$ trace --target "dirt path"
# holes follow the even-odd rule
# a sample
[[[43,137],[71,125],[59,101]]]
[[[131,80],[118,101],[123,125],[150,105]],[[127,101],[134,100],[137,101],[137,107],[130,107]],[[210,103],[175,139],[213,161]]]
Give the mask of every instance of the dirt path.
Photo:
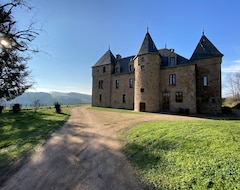
[[[159,120],[192,120],[198,118],[157,114],[150,114],[146,113],[140,114],[130,114],[113,112],[97,111],[84,106],[71,109],[71,116],[67,123],[47,141],[45,145],[40,148],[36,152],[31,158],[29,162],[25,165],[4,184],[1,189],[36,190],[45,189],[88,190],[113,190],[138,190],[142,189],[138,181],[135,177],[133,169],[121,150],[121,144],[118,138],[119,132],[123,129],[133,125],[144,121]]]

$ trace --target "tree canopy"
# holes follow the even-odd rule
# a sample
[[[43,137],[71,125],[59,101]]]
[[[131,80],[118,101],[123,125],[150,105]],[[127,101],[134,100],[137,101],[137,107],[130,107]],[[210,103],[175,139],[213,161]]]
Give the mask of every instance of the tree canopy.
[[[30,57],[25,53],[30,51],[34,52],[36,50],[29,48],[31,43],[36,37],[39,34],[33,28],[31,23],[29,23],[29,27],[23,30],[19,30],[16,26],[17,22],[13,14],[13,10],[18,7],[27,7],[23,0],[13,0],[8,3],[3,4],[2,5],[0,1],[0,99],[3,98],[7,100],[10,100],[22,94],[33,85],[33,81],[30,78],[30,72],[26,64]]]

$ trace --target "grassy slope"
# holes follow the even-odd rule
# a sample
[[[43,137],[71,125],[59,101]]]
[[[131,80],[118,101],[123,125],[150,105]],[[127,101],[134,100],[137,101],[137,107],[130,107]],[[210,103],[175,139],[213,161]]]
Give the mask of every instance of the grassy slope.
[[[220,189],[240,189],[240,125],[239,121],[164,121],[160,122],[154,122],[143,124],[129,130],[124,136],[126,142],[125,151],[135,167],[137,168],[144,183],[150,188],[163,189],[205,189],[209,188]]]
[[[6,112],[0,115],[0,176],[7,173],[11,172],[13,170],[22,163],[39,144],[45,140],[57,129],[66,121],[69,116],[66,111],[62,110],[64,114],[56,114],[53,109],[41,109],[36,113],[32,110],[24,110],[17,114]],[[1,176],[0,179],[0,183],[2,179]]]

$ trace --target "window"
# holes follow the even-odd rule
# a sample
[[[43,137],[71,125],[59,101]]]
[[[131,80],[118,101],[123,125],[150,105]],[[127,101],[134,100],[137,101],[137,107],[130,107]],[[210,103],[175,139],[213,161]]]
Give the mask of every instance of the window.
[[[120,67],[116,67],[115,69],[115,73],[120,73]]]
[[[174,66],[175,64],[175,57],[170,57],[170,66]]]
[[[141,65],[141,71],[144,71],[145,69],[145,65]]]
[[[207,76],[203,76],[203,85],[204,87],[208,86],[208,77]]]
[[[169,85],[176,85],[176,74],[170,74],[169,77]]]
[[[142,94],[144,92],[144,88],[141,88],[140,91]]]
[[[129,88],[133,88],[133,78],[130,78],[129,81]]]
[[[119,88],[119,80],[116,80],[115,83],[116,90],[117,89]]]
[[[126,103],[126,95],[124,93],[122,96],[122,103]]]
[[[103,89],[103,80],[99,80],[98,87],[99,89]]]
[[[176,102],[182,102],[183,100],[183,92],[176,92]]]
[[[105,65],[103,68],[103,73],[107,72],[106,71]]]
[[[100,93],[99,98],[100,103],[102,100],[102,95]]]
[[[132,72],[133,70],[133,65],[131,63],[129,66],[129,71]]]

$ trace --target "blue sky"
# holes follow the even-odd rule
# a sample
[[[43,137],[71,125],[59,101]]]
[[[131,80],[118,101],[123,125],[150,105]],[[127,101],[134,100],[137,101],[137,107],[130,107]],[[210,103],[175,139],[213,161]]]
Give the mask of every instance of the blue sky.
[[[30,0],[30,4],[35,8],[31,11],[27,11],[23,9],[15,11],[16,18],[20,26],[26,26],[32,18],[36,23],[36,28],[41,27],[43,30],[34,42],[33,45],[42,51],[34,55],[28,64],[29,68],[32,72],[32,77],[36,84],[31,91],[41,91],[48,92],[52,91],[69,92],[78,92],[91,94],[92,83],[91,68],[106,51],[110,48],[113,54],[120,54],[124,57],[136,54],[146,33],[147,26],[149,27],[149,31],[158,49],[164,48],[165,44],[170,48],[174,48],[175,52],[187,58],[190,58],[201,37],[203,28],[208,39],[224,54],[222,65],[223,84],[226,73],[240,71],[240,26],[239,22],[240,16],[240,1],[208,0],[173,0],[169,1],[163,0],[98,0]]]

